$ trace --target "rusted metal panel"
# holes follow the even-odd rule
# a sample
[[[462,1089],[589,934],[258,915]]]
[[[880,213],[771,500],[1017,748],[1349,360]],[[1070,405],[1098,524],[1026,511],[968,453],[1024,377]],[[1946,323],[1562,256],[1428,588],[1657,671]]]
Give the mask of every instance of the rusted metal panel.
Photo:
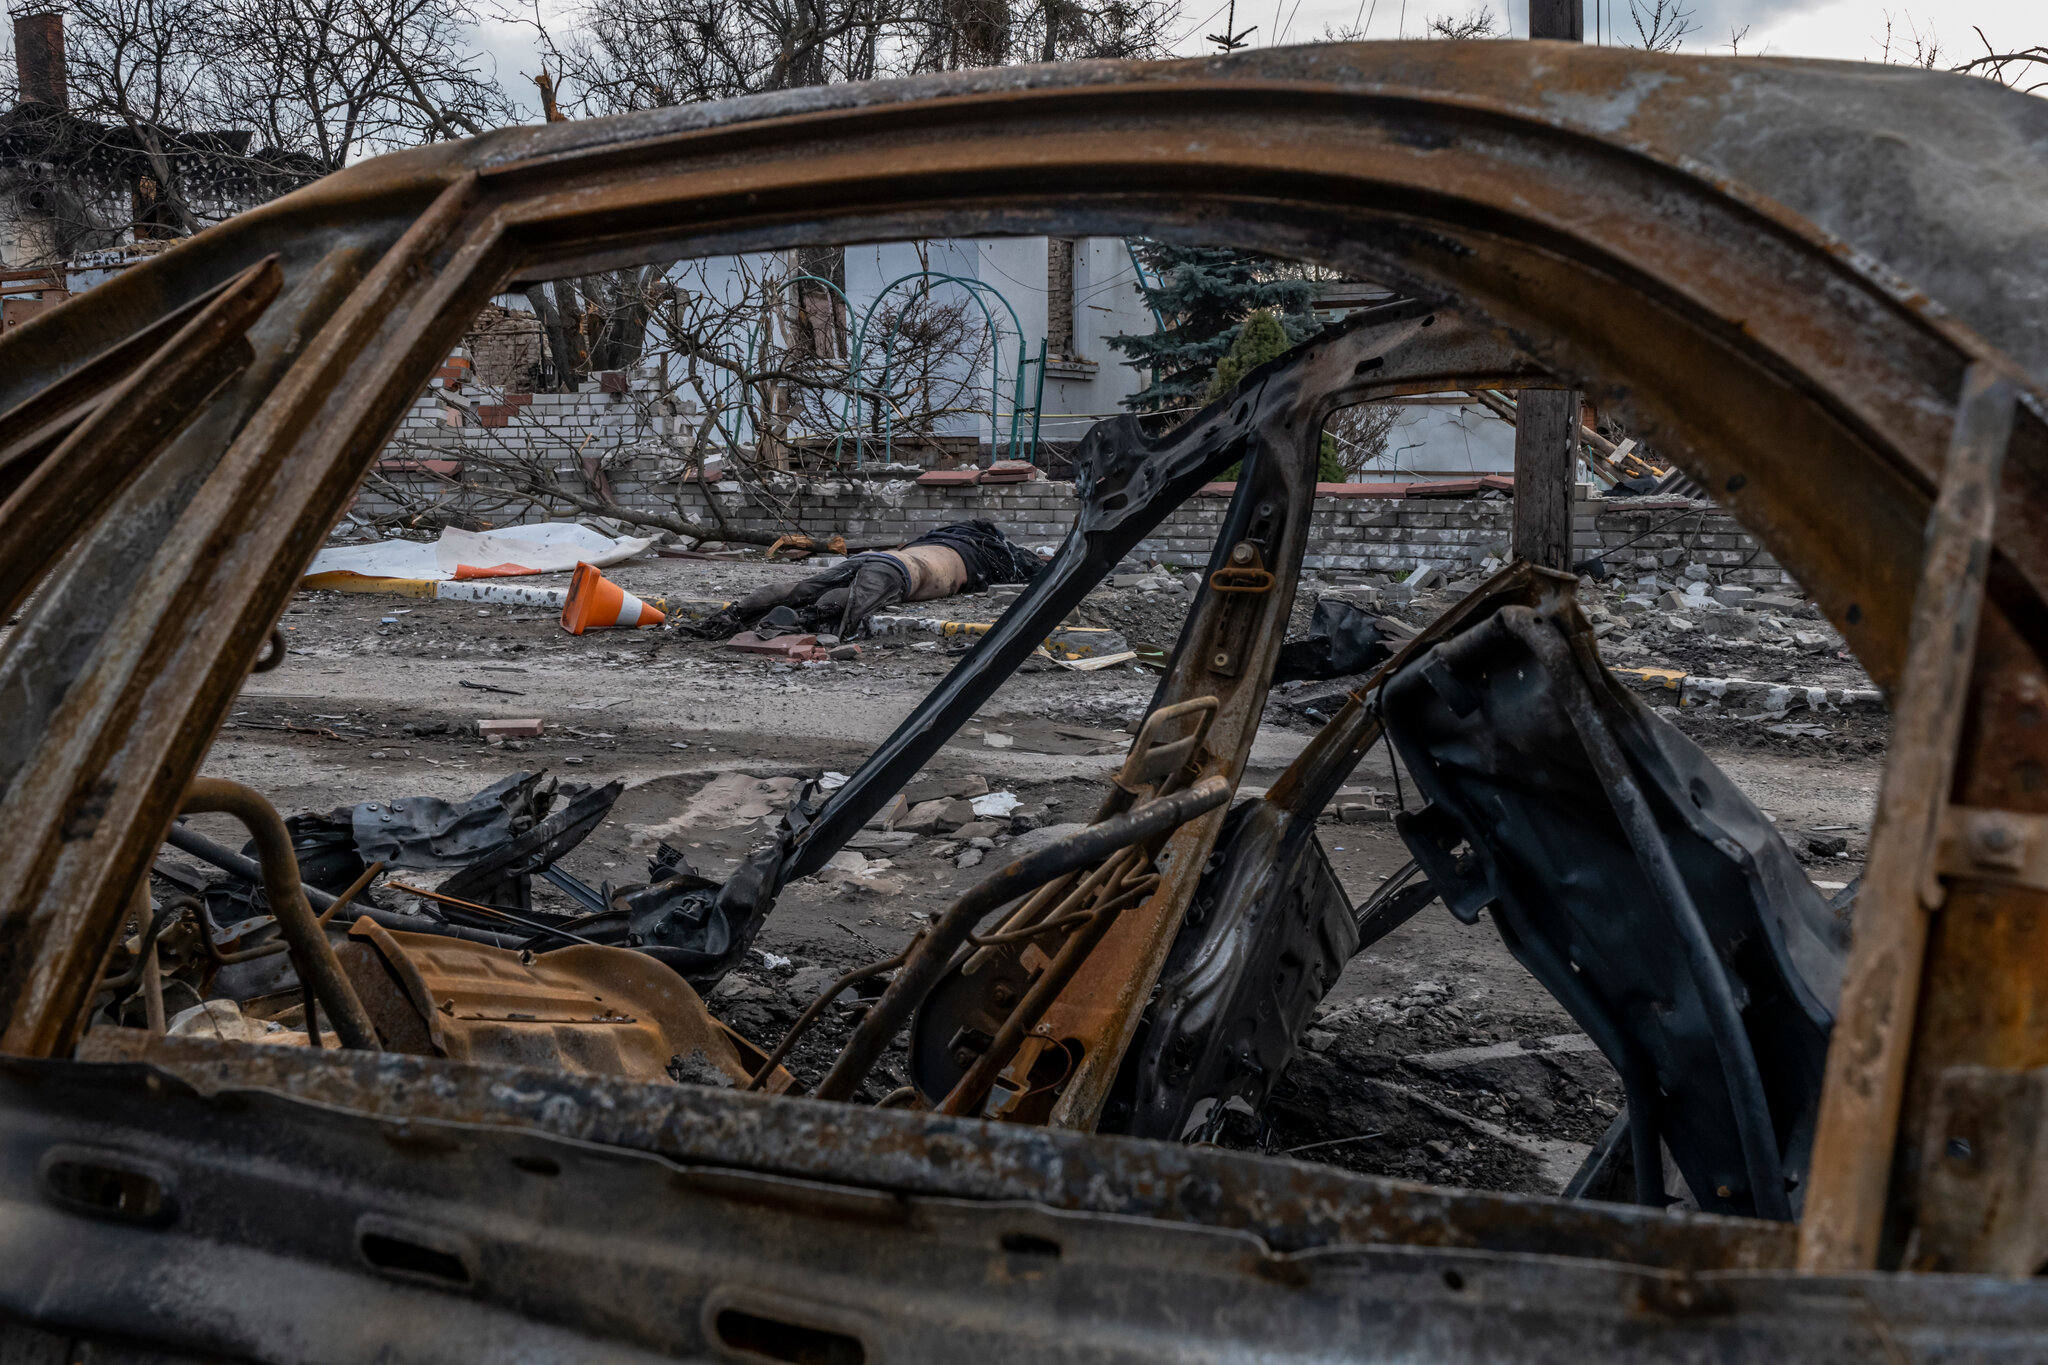
[[[2048,1268],[2048,1152],[2038,1138],[2048,1119],[2048,1067],[2025,1070],[1957,1065],[1934,1079],[1925,1127],[1915,1154],[1920,1166],[1913,1269],[1946,1271],[1969,1265],[1987,1273],[2020,1277],[2039,1276]]]
[[[1256,1158],[1050,1132],[918,1121],[913,1116],[398,1057],[294,1052],[243,1045],[186,1067],[0,1063],[0,1313],[212,1357],[325,1362],[622,1359],[732,1355],[735,1307],[773,1326],[832,1330],[870,1361],[1322,1360],[1365,1357],[1457,1362],[1621,1358],[1637,1361],[2008,1361],[2039,1357],[2048,1283],[1953,1276],[1793,1277],[1779,1268],[1707,1269],[1723,1220],[1430,1191]],[[78,1207],[78,1172],[117,1176],[136,1194],[137,1219]],[[1665,1267],[1601,1254],[1588,1217],[1683,1258]],[[1489,1242],[1514,1242],[1516,1222],[1537,1238],[1519,1248],[1443,1244],[1462,1205],[1491,1211]],[[1358,1239],[1304,1244],[1280,1219],[1322,1209],[1348,1218]],[[649,1121],[645,1147],[619,1140],[623,1125]],[[287,1070],[311,1084],[290,1098]]]
[[[794,1102],[697,1086],[644,1085],[624,1079],[386,1054],[331,1052],[316,1059],[300,1049],[153,1037],[138,1030],[95,1030],[83,1054],[96,1061],[144,1063],[98,1082],[88,1072],[65,1084],[111,1087],[108,1096],[158,1082],[232,1108],[238,1096],[269,1095],[391,1123],[417,1122],[538,1131],[583,1142],[650,1153],[672,1160],[934,1197],[1038,1203],[1054,1208],[1231,1229],[1285,1251],[1392,1243],[1592,1257],[1676,1270],[1788,1269],[1795,1248],[1791,1229],[1782,1224],[1516,1195],[1479,1194],[1353,1174],[1336,1168],[1180,1145],[817,1102]],[[24,1076],[71,1075],[71,1064],[0,1062],[0,1070]]]
[[[649,1083],[688,1076],[702,1084],[712,1072],[743,1085],[753,1076],[739,1052],[682,977],[648,957],[619,948],[577,945],[538,955],[438,936],[393,932],[360,918],[350,932],[374,948],[377,961],[353,958],[351,975],[360,983],[374,974],[388,973],[401,990],[363,995],[387,1047],[413,1035],[424,1045],[400,1049],[459,1060],[551,1068],[573,1075],[619,1076]],[[791,1080],[784,1072],[767,1090],[778,1094]]]
[[[1214,696],[1218,703],[1190,765],[1198,779],[1220,779],[1234,788],[1250,755],[1293,601],[1314,500],[1314,457],[1324,412],[1333,406],[1344,372],[1363,362],[1351,347],[1331,345],[1307,364],[1278,372],[1267,387],[1285,391],[1265,400],[1209,568],[1209,588],[1198,596],[1153,703],[1158,710],[1195,697]],[[1220,809],[1177,830],[1159,853],[1160,886],[1147,900],[1118,916],[1037,1026],[1037,1033],[1078,1059],[1049,1117],[1056,1126],[1093,1130],[1220,830],[1225,813]],[[1246,579],[1241,590],[1221,590],[1230,574]]]
[[[272,259],[249,268],[196,316],[166,339],[158,351],[104,394],[0,504],[0,521],[18,529],[0,545],[0,615],[12,616],[42,573],[192,418],[255,358],[244,334],[281,291],[283,275]]]

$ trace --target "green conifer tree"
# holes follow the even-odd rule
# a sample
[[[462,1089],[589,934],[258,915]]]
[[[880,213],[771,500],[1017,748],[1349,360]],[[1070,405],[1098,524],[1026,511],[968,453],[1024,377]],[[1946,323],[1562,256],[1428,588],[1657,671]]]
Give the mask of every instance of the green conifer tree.
[[[1195,407],[1205,402],[1219,363],[1229,356],[1244,325],[1254,313],[1264,312],[1277,321],[1288,346],[1298,344],[1319,330],[1311,308],[1316,286],[1284,263],[1259,254],[1223,248],[1186,247],[1146,241],[1136,248],[1150,282],[1140,289],[1165,326],[1151,334],[1114,337],[1110,343],[1132,359],[1125,363],[1152,373],[1152,382],[1125,403],[1140,412]]]
[[[1283,354],[1292,347],[1281,320],[1268,310],[1260,309],[1245,318],[1229,351],[1216,365],[1213,377],[1201,400],[1205,404],[1223,395],[1259,366]],[[1317,478],[1319,482],[1343,482],[1347,477],[1332,436],[1325,432],[1320,441]],[[1233,465],[1222,477],[1227,481],[1234,481],[1241,466]]]
[[[1292,345],[1280,321],[1270,310],[1260,309],[1248,315],[1239,326],[1229,352],[1216,364],[1213,376],[1202,397],[1202,403],[1212,402],[1232,388],[1254,369],[1286,352]]]

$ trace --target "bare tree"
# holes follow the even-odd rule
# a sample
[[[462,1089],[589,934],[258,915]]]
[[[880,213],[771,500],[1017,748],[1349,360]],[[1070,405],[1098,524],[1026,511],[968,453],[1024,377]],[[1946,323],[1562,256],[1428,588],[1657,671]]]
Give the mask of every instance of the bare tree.
[[[1031,55],[1043,59],[1160,55],[1167,49],[1176,0],[894,0],[584,0],[558,34],[538,7],[516,20],[533,27],[545,59],[536,81],[549,119],[568,115],[601,116],[895,74],[1000,63]],[[548,340],[556,386],[632,361],[628,354],[607,362],[595,360],[584,323],[595,304],[619,331],[644,330],[645,321],[619,312],[604,300],[636,300],[645,292],[616,280],[576,282],[583,298],[565,299],[563,283],[527,294]],[[845,358],[844,255],[837,247],[804,252],[784,303],[791,354],[823,361]],[[802,406],[807,389],[797,385],[768,404],[778,414],[786,401]]]
[[[474,50],[475,15],[464,0],[213,0],[226,61],[219,65],[220,98],[239,120],[252,124],[270,147],[305,154],[332,172],[365,155],[395,148],[473,135],[515,119],[511,102]]]
[[[551,307],[558,295],[609,305],[613,320],[590,314],[576,337],[603,336],[617,316],[645,319],[634,368],[617,372],[605,427],[581,433],[557,413],[541,419],[528,406],[500,425],[465,433],[461,446],[462,476],[436,476],[425,471],[450,453],[441,442],[399,437],[391,453],[417,465],[410,478],[376,475],[372,487],[400,507],[383,521],[423,530],[450,524],[472,529],[537,510],[546,515],[596,515],[703,539],[764,543],[774,537],[730,525],[727,505],[735,499],[800,532],[786,480],[793,473],[833,473],[939,437],[950,419],[988,411],[987,367],[993,341],[972,302],[942,287],[915,291],[871,317],[859,354],[824,355],[803,341],[803,319],[789,307],[800,252],[787,257],[751,256],[648,267],[637,277],[645,294],[635,301],[612,292],[613,279],[550,282],[539,291]],[[613,490],[628,477],[651,490],[627,501]],[[631,437],[622,441],[612,425],[621,416]],[[460,413],[469,401],[450,393],[446,401]]]
[[[692,262],[669,275],[675,286],[650,327],[647,367],[666,375],[665,387],[677,402],[699,413],[692,449],[736,455],[761,471],[805,465],[830,467],[897,442],[913,445],[933,439],[948,419],[981,410],[988,389],[979,386],[994,343],[969,300],[951,290],[923,288],[876,312],[864,333],[846,337],[853,345],[830,351],[817,345],[805,316],[789,307],[795,274],[771,257],[726,260],[716,275],[706,262]]]
[[[1990,43],[1980,27],[1972,27],[1985,49],[1985,54],[1967,60],[1953,68],[1957,72],[1980,75],[2024,93],[2034,93],[2048,88],[2048,46],[2035,46],[2002,53]]]
[[[720,99],[778,89],[870,78],[881,73],[879,59],[885,39],[904,25],[891,0],[587,0],[572,15],[572,25],[558,40],[541,20],[533,21],[562,87],[576,92],[564,105],[583,115],[605,115]]]
[[[1169,52],[1178,15],[1178,0],[583,0],[558,38],[538,11],[519,20],[534,26],[558,82],[554,96],[579,114],[611,114],[800,87],[920,72],[1006,64],[1013,61],[1158,56]]]
[[[1497,18],[1488,6],[1483,4],[1460,19],[1447,14],[1433,16],[1427,20],[1427,35],[1432,38],[1455,41],[1494,38],[1503,36]]]
[[[207,62],[217,24],[207,0],[79,0],[66,14],[70,112],[79,117],[51,122],[50,160],[83,166],[117,149],[130,164],[124,176],[134,187],[129,220],[137,237],[186,235],[204,225],[205,210],[185,171],[192,160],[184,130],[206,126],[216,106]],[[88,229],[94,196],[80,185],[74,202],[64,205]]]
[[[370,154],[437,138],[467,135],[510,118],[511,106],[475,56],[467,0],[68,0],[62,19],[65,78],[54,104],[12,122],[6,180],[45,227],[45,264],[129,242],[180,237]]]
[[[1890,10],[1884,12],[1884,33],[1878,40],[1881,50],[1880,60],[1887,64],[1913,65],[1925,69],[1936,69],[1941,59],[1941,44],[1932,23],[1928,22],[1923,33],[1920,23],[1907,11],[1902,13],[1901,19],[1905,32],[1899,35]]]
[[[1683,4],[1683,0],[1629,0],[1631,19],[1638,41],[1628,45],[1651,51],[1666,52],[1678,51],[1687,36],[1698,30],[1694,18],[1694,11]]]
[[[1397,406],[1384,404],[1359,404],[1336,411],[1325,421],[1324,434],[1334,444],[1338,460],[1349,480],[1368,472],[1386,456],[1389,438],[1399,414]]]

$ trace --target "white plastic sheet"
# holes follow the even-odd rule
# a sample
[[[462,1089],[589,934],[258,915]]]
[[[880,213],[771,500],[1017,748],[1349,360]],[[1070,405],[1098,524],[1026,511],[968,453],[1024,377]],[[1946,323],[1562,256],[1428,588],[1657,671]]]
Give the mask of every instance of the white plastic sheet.
[[[974,814],[979,817],[1006,818],[1023,804],[1015,794],[1008,791],[998,791],[975,798],[970,802]]]
[[[612,537],[579,523],[541,523],[479,533],[448,528],[432,543],[397,540],[322,549],[307,574],[346,572],[364,576],[430,580],[462,580],[572,571],[579,561],[605,568],[641,554],[653,543],[650,539]]]

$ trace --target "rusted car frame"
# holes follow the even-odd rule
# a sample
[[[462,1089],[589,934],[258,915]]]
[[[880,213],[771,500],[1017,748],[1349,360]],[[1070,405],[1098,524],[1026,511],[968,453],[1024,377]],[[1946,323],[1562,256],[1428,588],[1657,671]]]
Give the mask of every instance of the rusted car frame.
[[[866,1356],[1229,1353],[1257,1342],[1275,1356],[1363,1348],[1467,1359],[1526,1345],[1800,1355],[1817,1359],[1936,1346],[1960,1358],[2038,1346],[2048,1302],[2034,1281],[1863,1274],[1875,1265],[2011,1271],[2039,1232],[1923,1212],[1922,1199],[2028,1198],[2039,1137],[1974,1098],[2020,1094],[2048,1059],[2041,874],[2048,565],[2048,166],[2036,103],[1965,78],[1807,63],[1717,61],[1532,43],[1284,49],[1215,63],[1030,69],[850,88],[502,134],[371,162],[227,224],[0,340],[0,597],[30,604],[0,660],[0,1002],[6,1009],[8,1314],[52,1327],[267,1358],[473,1357],[480,1339],[535,1357],[612,1347],[764,1354],[776,1332]],[[522,280],[662,257],[908,235],[1124,232],[1256,246],[1392,281],[1620,412],[1722,499],[1807,586],[1895,704],[1896,738],[1834,1046],[1795,1283],[1783,1226],[1415,1190],[1225,1154],[751,1096],[662,1097],[562,1076],[480,1079],[458,1065],[356,1055],[280,1058],[158,1044],[142,1062],[68,1060],[96,971],[211,739],[302,571],[413,395],[486,298]],[[605,1255],[573,1214],[598,1194],[535,1195],[512,1228],[485,1218],[518,1143],[541,1144],[528,1174],[585,1160],[657,1185],[600,1197],[663,1218],[659,1190],[704,1193],[695,1220],[633,1230]],[[136,427],[115,401],[160,385],[176,363],[218,390],[183,426]],[[297,1303],[230,1300],[196,1248],[226,1243],[258,1280],[303,1270]],[[37,475],[64,444],[111,476],[39,504]],[[152,1289],[120,1297],[85,1288],[112,1256]],[[318,1185],[330,1201],[297,1229],[277,1227],[276,1205]],[[226,322],[276,271],[277,295],[242,331]],[[618,1303],[619,1274],[630,1268],[651,1306]],[[1950,1115],[1974,1115],[1974,1143],[1937,1131]],[[894,1262],[873,1252],[882,1225],[907,1248]]]

